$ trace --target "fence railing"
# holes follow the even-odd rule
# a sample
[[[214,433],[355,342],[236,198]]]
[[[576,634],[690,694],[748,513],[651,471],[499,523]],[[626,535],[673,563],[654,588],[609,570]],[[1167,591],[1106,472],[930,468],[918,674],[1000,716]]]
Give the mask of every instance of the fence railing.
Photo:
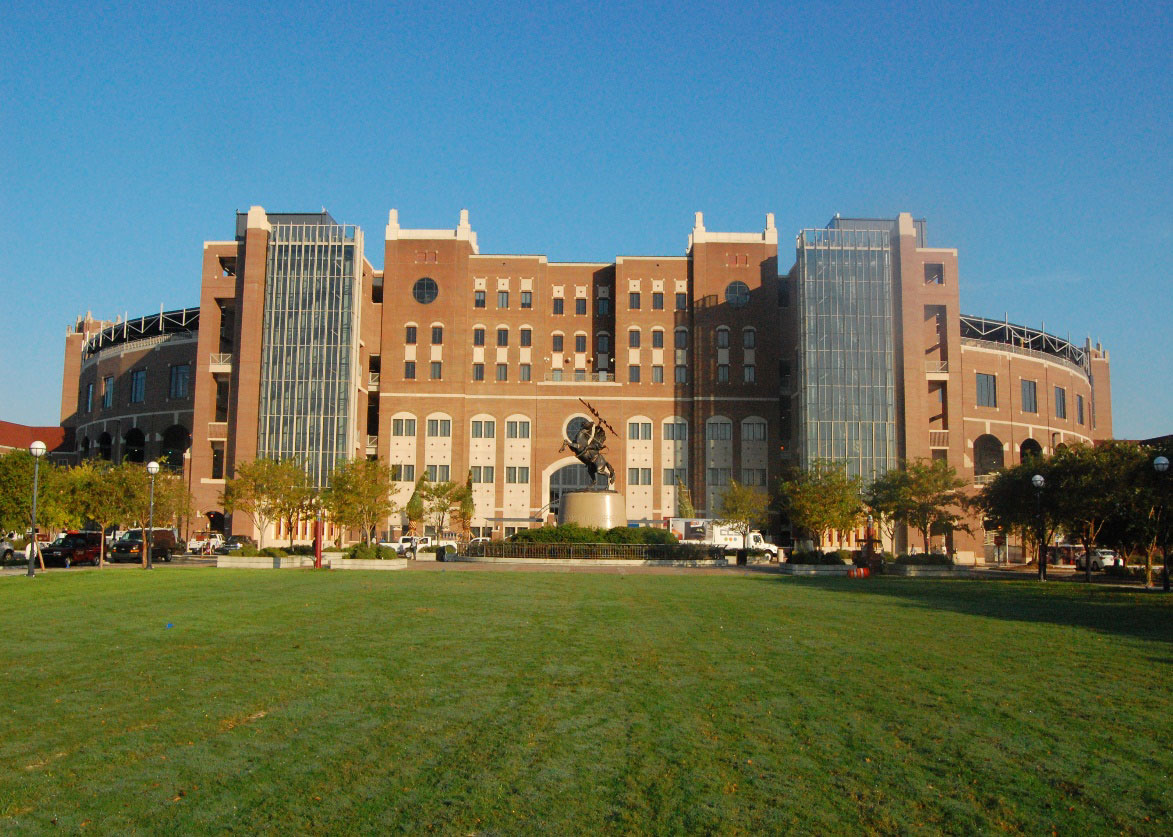
[[[696,561],[723,559],[724,548],[684,544],[659,544],[553,543],[518,543],[499,541],[470,543],[464,552],[470,557],[532,559],[536,558],[597,560],[602,559]]]
[[[231,365],[233,357],[232,353],[210,353],[210,365]]]
[[[928,373],[949,373],[949,363],[945,360],[925,360],[925,371]]]
[[[949,447],[949,430],[929,430],[929,448],[945,448]]]

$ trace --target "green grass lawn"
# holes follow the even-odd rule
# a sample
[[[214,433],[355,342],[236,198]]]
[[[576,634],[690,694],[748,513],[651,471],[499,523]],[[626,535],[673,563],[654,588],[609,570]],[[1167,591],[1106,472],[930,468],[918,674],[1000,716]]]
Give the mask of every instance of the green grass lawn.
[[[73,571],[0,579],[0,832],[432,832],[465,834],[949,832],[1170,833],[1173,813],[1173,598],[1063,584],[902,579],[853,581],[710,575],[608,575],[487,572],[310,572],[161,568],[155,571]]]

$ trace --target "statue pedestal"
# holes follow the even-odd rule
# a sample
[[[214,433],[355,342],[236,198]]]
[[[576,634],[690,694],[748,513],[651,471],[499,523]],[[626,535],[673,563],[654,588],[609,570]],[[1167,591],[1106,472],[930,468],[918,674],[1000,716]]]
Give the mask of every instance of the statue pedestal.
[[[624,496],[613,490],[605,491],[577,491],[564,493],[561,497],[558,518],[559,524],[572,523],[586,527],[596,527],[606,529],[628,526]]]

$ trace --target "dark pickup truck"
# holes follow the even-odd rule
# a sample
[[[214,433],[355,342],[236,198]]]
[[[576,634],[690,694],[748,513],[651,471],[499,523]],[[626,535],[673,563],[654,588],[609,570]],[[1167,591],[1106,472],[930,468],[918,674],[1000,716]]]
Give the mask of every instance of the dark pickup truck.
[[[142,529],[128,530],[114,545],[107,559],[114,561],[143,561],[142,546]],[[173,555],[181,553],[184,549],[176,540],[174,532],[168,529],[156,529],[148,533],[152,535],[152,560],[171,561]]]

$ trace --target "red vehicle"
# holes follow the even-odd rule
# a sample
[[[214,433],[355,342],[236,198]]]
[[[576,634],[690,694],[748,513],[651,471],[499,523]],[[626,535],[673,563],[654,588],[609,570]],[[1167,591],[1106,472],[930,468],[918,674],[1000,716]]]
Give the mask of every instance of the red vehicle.
[[[75,564],[90,564],[95,566],[99,563],[102,538],[102,532],[80,531],[82,532],[68,532],[40,550],[46,566],[59,565],[67,568]]]

